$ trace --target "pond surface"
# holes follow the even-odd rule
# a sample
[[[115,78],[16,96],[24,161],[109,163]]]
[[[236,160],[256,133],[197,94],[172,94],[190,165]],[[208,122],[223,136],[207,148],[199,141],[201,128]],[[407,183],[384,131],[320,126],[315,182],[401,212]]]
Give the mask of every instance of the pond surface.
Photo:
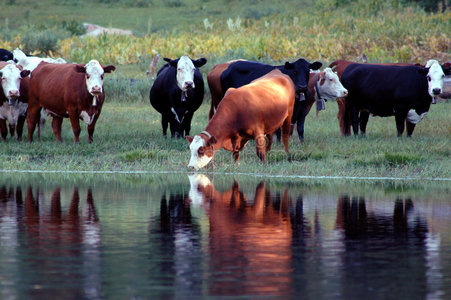
[[[75,180],[41,176],[0,177],[0,299],[128,299],[247,298],[364,299],[451,299],[451,208],[449,183],[425,186],[394,184],[361,184],[354,182],[342,184],[311,184],[301,181],[287,181],[195,175],[168,175],[159,177],[108,179],[83,178]]]

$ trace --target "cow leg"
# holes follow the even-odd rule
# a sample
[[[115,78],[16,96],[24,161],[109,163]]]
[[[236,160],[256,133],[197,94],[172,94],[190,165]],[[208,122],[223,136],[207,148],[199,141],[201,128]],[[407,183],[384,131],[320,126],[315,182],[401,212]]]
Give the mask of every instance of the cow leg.
[[[22,139],[23,129],[26,117],[27,116],[19,116],[18,121],[16,127],[17,137],[18,141],[21,141]]]
[[[36,126],[39,121],[40,115],[40,107],[36,107],[34,106],[30,108],[30,106],[29,104],[28,111],[27,119],[28,131],[28,141],[31,142],[33,141],[33,134]]]
[[[261,161],[266,163],[265,151],[266,145],[266,135],[262,133],[256,132],[255,136],[254,134],[254,138],[256,145],[256,149],[257,155],[260,159]]]
[[[366,127],[368,122],[369,116],[369,112],[367,111],[362,110],[361,112],[360,110],[360,119],[359,117],[360,127],[361,135],[365,136],[366,132]]]
[[[414,129],[416,125],[416,124],[411,123],[407,121],[406,122],[407,136],[410,137],[412,136]]]
[[[279,144],[281,141],[281,130],[279,127],[279,130],[278,128],[274,134],[276,135],[277,141]],[[271,135],[271,139],[272,141],[272,137]]]
[[[78,115],[74,112],[69,112],[69,117],[74,135],[74,143],[79,143],[79,137],[81,130],[79,122]]]
[[[397,113],[396,115],[395,113],[395,118],[397,130],[398,131],[397,136],[400,137],[401,137],[404,131],[404,123],[406,118],[406,114],[401,114]]]
[[[62,143],[61,131],[62,123],[63,119],[62,118],[57,116],[53,116],[52,121],[52,128],[56,138],[58,142]]]
[[[281,128],[282,134],[282,140],[285,150],[288,155],[289,152],[288,144],[289,142],[290,134],[291,130],[291,126],[290,122],[287,117],[287,119],[284,122]]]
[[[358,135],[359,125],[359,111],[355,106],[350,103],[352,101],[346,101],[345,121],[348,119],[348,114],[349,114],[351,121],[353,131],[354,135]],[[350,132],[346,134],[346,135],[350,135]],[[345,122],[346,125],[347,122]]]
[[[98,114],[96,114],[91,124],[87,126],[88,136],[88,143],[92,143],[93,141],[93,135],[95,128],[96,123],[98,118],[100,114],[99,112]]]
[[[162,118],[161,122],[162,126],[163,136],[166,136],[167,134],[168,123],[169,123],[167,116],[164,114],[162,114]]]
[[[0,119],[0,129],[1,137],[3,141],[6,141],[6,138],[8,133],[8,129],[6,124],[6,120],[2,119]]]
[[[267,134],[265,140],[266,138],[266,152],[269,152],[271,149],[273,138],[273,134]],[[276,132],[278,131],[281,132],[280,127]]]
[[[209,120],[212,118],[215,112],[215,106],[213,100],[211,102],[211,106],[209,112]],[[187,135],[189,135],[188,133]]]
[[[9,132],[12,138],[15,134],[16,128],[14,125],[8,124],[9,130]]]
[[[345,98],[337,98],[337,102],[338,108],[337,118],[339,122],[340,129],[340,133],[342,136],[345,135],[349,135],[350,133],[350,127],[349,118],[345,118],[346,110],[346,102]]]
[[[191,124],[193,116],[193,113],[189,112],[191,113],[186,114],[184,119],[183,124],[185,136],[189,136],[190,134]],[[183,134],[183,131],[182,132]]]
[[[299,138],[301,142],[304,142],[304,125],[306,114],[307,109],[306,104],[307,101],[301,101],[299,105],[299,109],[297,121],[297,129]]]

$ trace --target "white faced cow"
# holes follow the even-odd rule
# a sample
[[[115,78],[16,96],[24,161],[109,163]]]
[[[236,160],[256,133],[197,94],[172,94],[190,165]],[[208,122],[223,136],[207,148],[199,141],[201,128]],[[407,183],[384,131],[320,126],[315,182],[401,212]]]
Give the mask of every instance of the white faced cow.
[[[28,70],[21,70],[13,63],[0,62],[0,74],[2,91],[0,94],[0,130],[2,138],[5,139],[7,134],[6,121],[7,120],[10,126],[14,127],[16,124],[22,107],[18,100],[20,96],[20,84],[22,79],[30,74]]]
[[[163,135],[166,135],[168,124],[170,125],[171,137],[175,136],[182,137],[189,134],[191,125],[191,121],[194,113],[200,106],[203,100],[204,92],[204,83],[202,75],[198,69],[205,64],[207,60],[204,57],[197,60],[192,60],[187,56],[183,56],[178,59],[173,60],[164,58],[168,63],[161,68],[157,73],[157,77],[150,91],[150,103],[162,116],[162,123]]]
[[[22,66],[24,70],[27,70],[32,71],[42,62],[44,62],[58,64],[66,63],[65,59],[60,58],[56,59],[50,58],[44,58],[32,56],[26,56],[24,52],[18,48],[17,48],[12,52],[13,54],[14,60],[18,65]]]

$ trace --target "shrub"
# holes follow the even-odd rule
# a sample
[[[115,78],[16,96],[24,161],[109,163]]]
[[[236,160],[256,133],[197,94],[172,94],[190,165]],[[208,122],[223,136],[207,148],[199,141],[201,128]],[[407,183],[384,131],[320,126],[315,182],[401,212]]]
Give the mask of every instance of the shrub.
[[[26,28],[22,28],[21,43],[23,46],[23,51],[26,53],[30,53],[37,52],[47,54],[51,52],[56,52],[58,49],[58,41],[66,38],[72,35],[67,31],[62,29],[52,28],[41,30],[37,30],[33,27],[28,27]]]

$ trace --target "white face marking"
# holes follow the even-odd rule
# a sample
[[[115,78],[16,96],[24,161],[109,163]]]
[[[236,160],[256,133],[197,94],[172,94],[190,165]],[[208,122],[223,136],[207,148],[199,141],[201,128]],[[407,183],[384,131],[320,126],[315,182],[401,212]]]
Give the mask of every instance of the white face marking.
[[[205,149],[205,140],[198,135],[196,135],[190,145],[191,157],[189,162],[188,167],[192,167],[197,170],[203,167],[208,164],[213,157],[213,156],[210,157],[204,154],[205,151],[198,151],[203,149]]]
[[[86,81],[87,89],[90,94],[94,96],[103,92],[103,81],[104,71],[100,64],[97,60],[91,60],[90,62],[85,65],[86,71]]]
[[[91,115],[93,116],[89,116],[89,114],[85,111],[83,111],[80,113],[80,117],[83,121],[85,123],[88,125],[92,125],[91,124],[94,118],[95,114]]]
[[[200,190],[201,187],[205,187],[212,184],[208,177],[202,174],[195,174],[193,175],[189,175],[190,187],[189,193],[189,197],[191,200],[193,205],[195,206],[199,206],[203,203],[204,195]]]
[[[182,56],[179,60],[177,66],[177,76],[176,74],[177,83],[178,87],[183,91],[185,91],[191,88],[195,88],[194,81],[194,75],[195,69],[194,65],[191,60],[188,56]]]
[[[332,71],[329,67],[324,70],[324,80],[321,80],[318,85],[319,93],[322,98],[329,100],[334,100],[338,97],[345,97],[348,92],[343,86],[340,81],[338,75]],[[324,81],[323,85],[320,83]]]
[[[427,113],[428,112],[425,112],[420,115],[418,115],[416,111],[414,109],[410,109],[409,111],[406,119],[411,123],[416,124],[420,122],[424,117]]]
[[[20,83],[21,79],[20,70],[13,64],[8,64],[0,70],[1,78],[1,84],[5,97],[10,100],[10,102],[20,96]]]
[[[428,85],[428,91],[429,95],[433,98],[437,96],[441,93],[443,89],[444,79],[445,76],[442,68],[438,62],[439,61],[433,60],[429,60],[426,65],[425,67],[430,69],[427,75]]]

